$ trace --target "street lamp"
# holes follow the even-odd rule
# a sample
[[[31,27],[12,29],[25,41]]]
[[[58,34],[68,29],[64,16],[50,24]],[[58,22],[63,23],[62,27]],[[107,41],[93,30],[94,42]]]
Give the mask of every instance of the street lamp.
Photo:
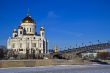
[[[82,43],[82,48],[84,45],[84,43]]]
[[[99,39],[98,41],[98,45],[100,43]]]
[[[76,47],[77,49],[77,45],[76,43]]]

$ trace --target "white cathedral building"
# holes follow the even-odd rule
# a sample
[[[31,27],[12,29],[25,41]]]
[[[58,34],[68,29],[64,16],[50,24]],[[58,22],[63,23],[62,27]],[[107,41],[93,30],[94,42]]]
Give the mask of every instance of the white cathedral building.
[[[26,54],[26,53],[28,49],[29,54],[30,53],[34,50],[35,53],[37,54],[41,53],[42,54],[46,54],[47,53],[48,43],[47,39],[45,37],[45,32],[44,27],[41,27],[40,29],[40,33],[37,33],[36,30],[36,24],[34,20],[32,19],[30,15],[27,16],[23,19],[21,23],[18,27],[18,30],[14,29],[11,37],[8,38],[7,43],[7,48],[19,53]]]

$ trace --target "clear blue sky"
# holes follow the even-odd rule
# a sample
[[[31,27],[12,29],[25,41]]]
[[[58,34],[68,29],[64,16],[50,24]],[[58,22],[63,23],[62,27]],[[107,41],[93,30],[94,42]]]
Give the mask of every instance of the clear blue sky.
[[[20,21],[26,16],[28,8],[30,9],[30,13],[32,17],[37,23],[37,27],[36,31],[39,32],[40,26],[44,25],[46,32],[46,37],[48,38],[49,42],[49,48],[53,48],[56,45],[61,48],[68,47],[71,45],[73,47],[75,47],[75,44],[81,45],[81,43],[89,44],[87,43],[90,41],[94,43],[96,43],[98,39],[99,40],[102,42],[104,42],[108,40],[110,40],[110,0],[0,0],[0,45],[6,45],[6,42],[9,36],[13,35],[12,34],[13,29],[18,27],[19,24],[20,26]]]

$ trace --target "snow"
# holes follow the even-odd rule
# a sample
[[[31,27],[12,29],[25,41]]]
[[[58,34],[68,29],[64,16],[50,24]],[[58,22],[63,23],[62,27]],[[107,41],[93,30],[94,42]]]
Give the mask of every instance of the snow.
[[[0,69],[0,73],[110,73],[110,68],[109,70],[110,66],[110,65],[99,65],[95,64],[97,65],[93,64],[95,65],[64,65],[50,66],[45,66],[31,67],[16,67],[6,68],[2,68]]]

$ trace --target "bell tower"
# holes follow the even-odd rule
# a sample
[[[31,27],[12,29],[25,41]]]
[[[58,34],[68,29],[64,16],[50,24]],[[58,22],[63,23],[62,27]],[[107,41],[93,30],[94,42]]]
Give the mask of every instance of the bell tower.
[[[18,26],[18,36],[21,36],[19,37],[23,36],[23,27],[22,26]]]
[[[44,38],[45,36],[45,30],[43,26],[42,28],[41,26],[40,31],[41,38]]]

